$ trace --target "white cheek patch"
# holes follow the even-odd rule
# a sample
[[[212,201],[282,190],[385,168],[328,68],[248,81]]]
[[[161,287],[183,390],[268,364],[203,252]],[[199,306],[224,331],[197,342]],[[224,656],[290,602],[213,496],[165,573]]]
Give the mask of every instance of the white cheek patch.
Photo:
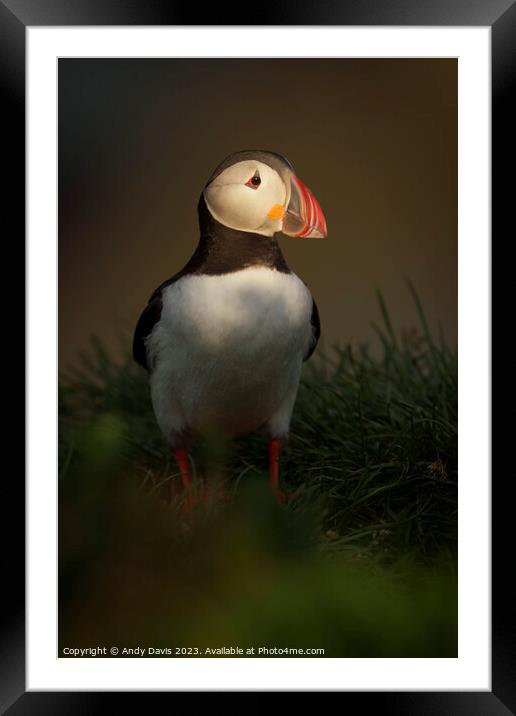
[[[273,206],[278,204],[284,206],[286,199],[286,189],[283,181],[277,172],[267,165],[260,162],[245,161],[229,167],[206,188],[204,194],[206,202],[211,213],[217,221],[230,228],[246,231],[256,231],[263,227],[266,234],[271,235],[280,228],[281,221],[271,220],[267,215]],[[259,174],[261,182],[257,189],[246,185],[255,172]]]
[[[228,184],[228,185],[209,187],[205,194],[209,209],[214,217],[221,223],[235,229],[251,230],[259,227],[263,222],[263,208],[257,198],[251,195],[256,191],[242,184]]]

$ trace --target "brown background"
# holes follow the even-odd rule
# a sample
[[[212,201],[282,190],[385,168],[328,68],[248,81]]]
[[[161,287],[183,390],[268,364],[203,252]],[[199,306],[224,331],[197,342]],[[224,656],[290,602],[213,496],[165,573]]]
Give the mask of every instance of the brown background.
[[[281,244],[290,267],[308,283],[319,305],[325,342],[375,340],[370,321],[380,319],[374,288],[382,289],[397,328],[414,326],[417,314],[403,279],[407,275],[417,288],[434,332],[440,323],[451,346],[457,341],[457,62],[452,59],[353,60],[213,59],[122,60],[68,59],[59,61],[59,353],[61,366],[72,362],[91,334],[99,335],[114,352],[122,330],[131,331],[153,288],[181,268],[193,251],[198,238],[196,206],[205,181],[217,163],[233,151],[249,148],[271,149],[286,156],[320,201],[328,222],[329,238],[325,241],[299,241],[281,236]]]

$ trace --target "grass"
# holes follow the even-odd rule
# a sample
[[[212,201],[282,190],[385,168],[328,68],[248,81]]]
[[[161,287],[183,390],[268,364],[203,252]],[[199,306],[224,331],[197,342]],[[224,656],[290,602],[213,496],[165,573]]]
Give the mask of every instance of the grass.
[[[379,356],[367,346],[338,346],[306,364],[292,423],[290,440],[282,462],[282,478],[291,490],[300,489],[300,498],[283,511],[276,507],[267,489],[265,443],[256,435],[228,444],[212,439],[197,447],[193,457],[197,472],[208,480],[223,477],[236,497],[234,505],[207,508],[188,531],[181,529],[174,500],[171,505],[163,498],[179,480],[151,410],[146,373],[130,359],[115,363],[96,339],[77,366],[62,375],[60,386],[60,559],[61,639],[126,640],[169,644],[171,634],[178,644],[209,643],[253,645],[265,638],[274,645],[326,646],[326,656],[446,656],[456,652],[457,424],[457,359],[443,341],[434,341],[415,291],[408,284],[420,316],[420,329],[396,335],[381,293],[378,297],[383,323],[375,328],[381,347]],[[121,610],[116,584],[124,583],[128,594]],[[180,623],[171,615],[178,611],[189,617]],[[148,616],[134,619],[142,608]]]

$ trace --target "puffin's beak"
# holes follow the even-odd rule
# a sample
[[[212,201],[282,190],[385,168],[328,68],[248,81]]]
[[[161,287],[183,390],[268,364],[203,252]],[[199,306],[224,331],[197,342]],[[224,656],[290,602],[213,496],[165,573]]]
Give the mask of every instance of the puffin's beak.
[[[327,227],[325,218],[321,208],[318,202],[308,187],[298,178],[293,174],[290,175],[290,199],[284,217],[282,232],[291,237],[306,238],[326,238],[327,234]]]

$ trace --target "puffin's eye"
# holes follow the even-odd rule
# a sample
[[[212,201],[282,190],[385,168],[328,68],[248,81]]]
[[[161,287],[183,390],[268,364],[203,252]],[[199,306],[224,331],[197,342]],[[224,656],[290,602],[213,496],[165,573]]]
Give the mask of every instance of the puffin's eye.
[[[254,189],[256,189],[260,186],[261,182],[261,179],[258,170],[257,170],[253,176],[246,182],[246,186],[248,186]]]

